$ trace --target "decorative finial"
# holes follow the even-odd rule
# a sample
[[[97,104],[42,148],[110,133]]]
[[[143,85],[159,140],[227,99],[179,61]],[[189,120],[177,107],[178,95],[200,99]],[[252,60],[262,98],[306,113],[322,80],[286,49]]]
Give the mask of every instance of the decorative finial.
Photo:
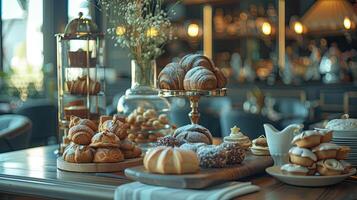
[[[240,132],[240,128],[239,128],[236,126],[234,126],[234,127],[230,129],[232,134],[238,134]]]
[[[349,115],[347,114],[345,114],[341,116],[341,119],[348,119],[349,117]]]
[[[82,18],[83,16],[83,12],[79,12],[78,16],[80,17],[78,18]]]

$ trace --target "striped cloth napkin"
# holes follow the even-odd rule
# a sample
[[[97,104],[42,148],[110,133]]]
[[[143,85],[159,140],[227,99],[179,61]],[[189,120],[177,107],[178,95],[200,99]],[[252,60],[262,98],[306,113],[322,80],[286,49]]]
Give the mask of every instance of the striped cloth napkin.
[[[253,185],[249,182],[227,182],[222,184],[207,188],[199,190],[191,189],[180,189],[163,187],[159,186],[155,186],[143,184],[139,182],[132,182],[134,183],[125,184],[118,187],[115,192],[114,199],[117,200],[123,200],[127,199],[138,200],[158,200],[162,199],[179,200],[226,200],[230,199],[250,193],[258,191],[260,189],[257,185]]]

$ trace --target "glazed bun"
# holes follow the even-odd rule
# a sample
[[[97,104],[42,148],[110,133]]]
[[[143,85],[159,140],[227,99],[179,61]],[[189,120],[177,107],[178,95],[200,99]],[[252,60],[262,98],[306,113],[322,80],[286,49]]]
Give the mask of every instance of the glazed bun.
[[[169,174],[181,174],[194,173],[199,171],[199,161],[197,156],[195,152],[178,148],[167,147],[163,146],[158,147],[154,148],[148,150],[144,158],[144,165],[147,170],[152,173]]]
[[[187,90],[212,90],[217,88],[217,79],[214,73],[211,71],[201,66],[197,66],[188,71],[185,76],[184,81],[184,89]]]

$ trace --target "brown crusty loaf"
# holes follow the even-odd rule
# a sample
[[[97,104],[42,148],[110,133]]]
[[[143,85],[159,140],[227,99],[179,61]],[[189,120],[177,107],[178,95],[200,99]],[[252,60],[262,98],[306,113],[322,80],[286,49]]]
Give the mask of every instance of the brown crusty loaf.
[[[75,125],[69,129],[68,135],[68,139],[77,144],[84,145],[89,145],[94,134],[94,131],[90,128],[88,126],[82,125]]]
[[[212,140],[212,136],[209,130],[206,128],[200,125],[196,124],[190,124],[183,126],[176,129],[173,135],[175,138],[183,140],[190,143],[201,143],[212,144],[213,138]]]
[[[212,90],[217,88],[217,79],[214,73],[211,71],[201,66],[199,66],[193,68],[186,73],[184,80],[184,89],[187,90]]]
[[[144,160],[144,165],[147,170],[152,173],[169,174],[183,174],[194,173],[199,171],[199,163],[198,158],[195,152],[188,150],[177,148],[168,147],[162,146],[157,147],[149,149],[146,153]]]
[[[169,64],[165,66],[165,67],[160,73],[158,77],[159,81],[159,86],[161,89],[176,90],[183,90],[183,81],[185,74],[185,72],[183,68],[182,69],[178,63],[169,63]]]
[[[66,148],[62,156],[65,161],[73,163],[89,163],[93,161],[94,153],[94,149],[90,148],[89,146],[79,145],[72,143],[70,143]]]

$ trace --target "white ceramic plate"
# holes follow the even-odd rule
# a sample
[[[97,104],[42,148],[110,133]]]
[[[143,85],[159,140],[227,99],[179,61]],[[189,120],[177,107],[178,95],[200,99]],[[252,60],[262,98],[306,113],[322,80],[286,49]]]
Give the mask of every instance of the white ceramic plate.
[[[287,175],[282,173],[279,166],[271,166],[273,167],[266,168],[266,172],[280,181],[287,184],[299,186],[316,187],[331,185],[338,183],[344,180],[350,176],[355,174],[357,169],[353,168],[351,169],[350,173],[341,175],[331,176],[303,176]]]

